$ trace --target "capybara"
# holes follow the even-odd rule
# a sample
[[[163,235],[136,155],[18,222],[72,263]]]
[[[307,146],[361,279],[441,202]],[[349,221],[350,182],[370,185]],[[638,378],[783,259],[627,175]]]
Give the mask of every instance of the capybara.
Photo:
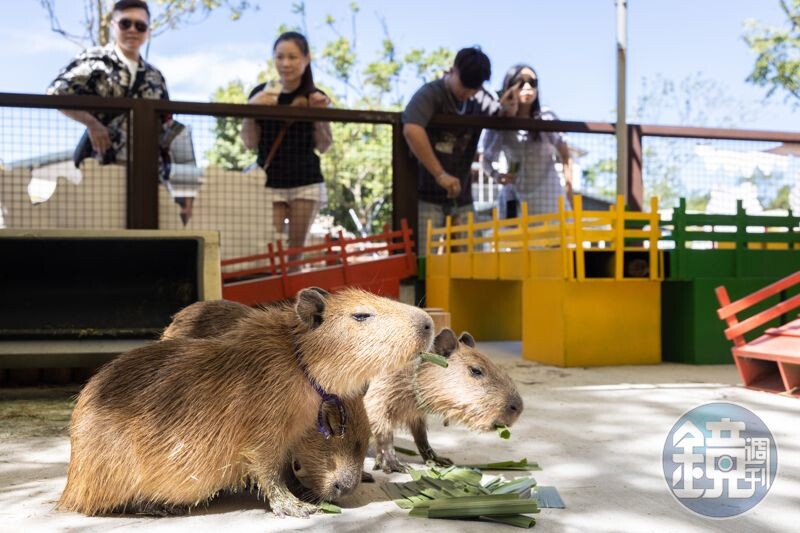
[[[363,395],[344,400],[347,419],[345,433],[340,437],[327,438],[315,428],[308,428],[298,443],[291,449],[290,468],[286,469],[286,481],[294,494],[313,501],[335,501],[355,490],[364,474],[363,467],[370,437],[369,423],[363,403]],[[234,330],[237,322],[247,315],[259,311],[241,303],[224,300],[198,301],[186,307],[174,315],[172,322],[164,331],[161,339],[218,337]],[[327,405],[325,415],[335,434],[339,433],[337,417]]]
[[[90,380],[80,394],[71,421],[71,454],[66,486],[57,507],[93,515],[116,511],[158,512],[187,509],[207,501],[222,490],[237,491],[251,481],[276,515],[306,516],[318,507],[302,502],[289,492],[281,475],[291,451],[308,428],[313,427],[322,407],[321,394],[347,399],[362,394],[367,383],[379,373],[403,368],[421,351],[429,348],[433,335],[432,321],[422,310],[353,288],[330,294],[317,288],[299,291],[295,304],[277,305],[242,317],[232,332],[217,338],[163,340],[129,351],[107,364]]]
[[[382,469],[386,472],[404,471],[405,467],[398,461],[393,445],[393,431],[400,426],[407,426],[424,461],[432,460],[440,464],[451,465],[451,460],[437,455],[428,442],[426,424],[426,413],[437,414],[451,421],[459,421],[473,430],[492,431],[501,426],[511,426],[523,411],[523,401],[509,375],[476,349],[473,337],[465,332],[457,339],[452,330],[445,328],[435,338],[433,351],[447,358],[448,367],[444,368],[433,363],[418,359],[398,371],[385,373],[371,382],[364,400],[376,444],[375,469]]]
[[[162,334],[161,340],[165,340],[181,338],[192,338],[196,339],[217,337],[230,332],[238,321],[256,309],[241,303],[227,300],[208,300],[196,302],[184,308],[174,315],[171,322]]]
[[[291,451],[291,476],[287,476],[294,493],[305,500],[318,501],[334,501],[353,492],[362,480],[362,476],[367,475],[363,470],[370,437],[369,423],[363,401],[363,395],[344,400],[347,415],[346,430],[341,437],[336,436],[327,439],[315,429],[308,429]],[[339,421],[334,409],[326,405],[326,414],[329,422],[336,435]],[[291,483],[292,479],[296,480],[300,486]]]

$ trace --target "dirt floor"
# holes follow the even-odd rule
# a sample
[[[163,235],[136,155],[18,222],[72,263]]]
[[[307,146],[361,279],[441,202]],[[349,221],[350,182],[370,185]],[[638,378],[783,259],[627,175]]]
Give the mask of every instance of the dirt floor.
[[[567,509],[544,509],[537,517],[536,532],[571,531],[692,531],[759,532],[796,530],[800,512],[800,400],[741,388],[734,366],[696,366],[665,364],[655,366],[560,369],[520,360],[520,343],[479,343],[480,347],[513,373],[525,401],[525,411],[506,442],[494,434],[477,434],[458,427],[443,427],[440,421],[431,420],[430,442],[437,451],[461,464],[526,458],[540,462],[544,470],[532,473],[541,485],[557,486]],[[253,495],[221,496],[208,507],[183,517],[159,518],[129,516],[90,518],[75,514],[55,512],[53,506],[63,488],[69,455],[68,420],[76,387],[51,388],[0,389],[0,531],[105,531],[109,530],[276,531],[512,531],[510,526],[485,523],[415,519],[386,498],[377,483],[363,485],[343,503],[342,515],[316,515],[308,519],[275,519]],[[778,444],[778,476],[765,500],[741,517],[725,520],[707,520],[684,509],[672,496],[662,475],[661,454],[666,435],[682,413],[701,404],[721,400],[739,404],[758,414],[770,429]],[[407,474],[375,475],[377,482],[409,480]],[[400,433],[396,445],[414,447],[409,435]]]

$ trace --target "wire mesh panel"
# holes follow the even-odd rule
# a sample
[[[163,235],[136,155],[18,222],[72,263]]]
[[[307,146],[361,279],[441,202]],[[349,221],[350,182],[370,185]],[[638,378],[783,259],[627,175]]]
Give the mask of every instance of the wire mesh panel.
[[[93,154],[90,139],[84,136],[85,127],[54,109],[38,109],[14,107],[0,107],[0,228],[82,228],[87,229],[126,228],[126,190],[128,149],[126,142],[117,143],[119,150],[112,150],[100,155]],[[109,131],[112,140],[117,136],[128,137],[119,131]],[[127,121],[123,120],[121,126],[127,130]]]
[[[617,176],[616,153],[617,149],[616,136],[609,134],[585,133],[570,132],[565,135],[565,141],[569,148],[573,191],[583,196],[583,208],[590,210],[601,210],[606,209],[615,204],[617,195]],[[650,204],[645,201],[645,211]]]
[[[643,140],[643,176],[645,196],[657,196],[663,208],[677,207],[679,197],[685,197],[688,211],[727,214],[737,212],[737,200],[742,200],[745,210],[752,214],[763,213],[786,214],[789,209],[800,210],[800,149],[795,145],[776,142],[661,137],[645,136]]]
[[[361,236],[380,231],[391,219],[392,124],[330,123],[273,119],[248,120],[225,116],[176,115],[175,119],[188,127],[172,142],[170,186],[161,190],[159,204],[159,227],[218,230],[221,234],[222,258],[227,259],[266,253],[269,245],[280,241],[283,247],[293,249],[323,243],[326,235],[343,231],[349,236]]]

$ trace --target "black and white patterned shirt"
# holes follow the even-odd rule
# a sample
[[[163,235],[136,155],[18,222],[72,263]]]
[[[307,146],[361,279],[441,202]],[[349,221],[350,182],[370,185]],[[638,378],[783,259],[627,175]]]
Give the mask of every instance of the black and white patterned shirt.
[[[104,47],[94,47],[84,50],[59,73],[45,92],[49,95],[84,95],[104,97],[121,97],[155,99],[169,99],[165,78],[160,71],[140,57],[135,79],[131,79],[132,75],[124,59],[120,56],[112,42]],[[109,129],[112,145],[118,160],[124,160],[126,156],[127,113],[93,111],[92,114]]]

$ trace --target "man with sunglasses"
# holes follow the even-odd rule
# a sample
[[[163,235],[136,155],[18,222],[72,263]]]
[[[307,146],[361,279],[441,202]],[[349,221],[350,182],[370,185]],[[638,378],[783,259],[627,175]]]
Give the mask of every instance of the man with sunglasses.
[[[120,0],[115,3],[111,15],[110,27],[115,41],[103,47],[93,47],[83,51],[59,73],[46,92],[51,95],[88,95],[92,96],[157,99],[169,99],[165,79],[161,72],[141,57],[140,50],[150,36],[150,13],[147,3],[141,0]],[[77,167],[86,157],[95,157],[103,164],[118,162],[123,163],[127,160],[127,114],[102,111],[61,110],[64,114],[87,127],[86,133],[76,149],[73,159]],[[162,180],[167,180],[169,171],[169,157],[166,150],[162,149],[159,176]],[[164,117],[165,131],[170,127],[171,117]]]

